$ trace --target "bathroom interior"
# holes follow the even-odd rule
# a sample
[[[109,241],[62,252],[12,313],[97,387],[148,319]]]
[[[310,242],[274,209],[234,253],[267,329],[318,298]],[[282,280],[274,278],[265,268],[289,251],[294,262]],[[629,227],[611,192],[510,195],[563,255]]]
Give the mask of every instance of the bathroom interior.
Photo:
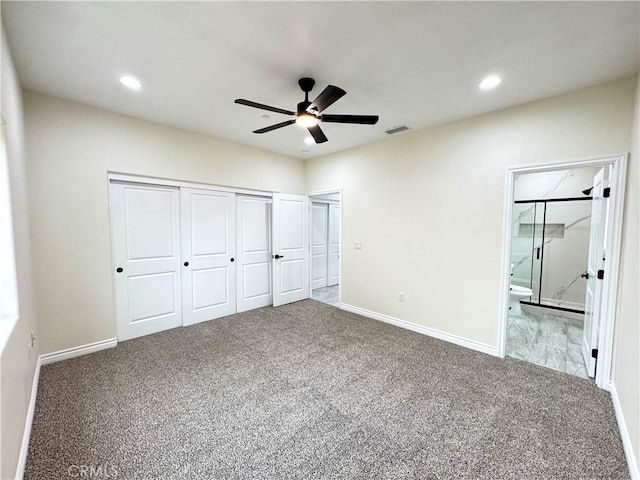
[[[589,249],[592,201],[590,196],[594,178],[598,171],[598,166],[520,175],[515,179],[511,252],[511,281],[506,350],[508,356],[580,377],[589,378],[583,357],[582,348],[586,287],[586,275]]]

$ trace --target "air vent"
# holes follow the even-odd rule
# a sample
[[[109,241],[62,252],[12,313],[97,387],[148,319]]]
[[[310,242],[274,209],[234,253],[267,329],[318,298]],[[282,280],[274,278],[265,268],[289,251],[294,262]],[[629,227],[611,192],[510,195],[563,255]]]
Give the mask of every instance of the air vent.
[[[385,131],[385,133],[389,134],[390,135],[398,133],[409,129],[410,128],[404,125],[399,125],[401,126],[397,126]]]

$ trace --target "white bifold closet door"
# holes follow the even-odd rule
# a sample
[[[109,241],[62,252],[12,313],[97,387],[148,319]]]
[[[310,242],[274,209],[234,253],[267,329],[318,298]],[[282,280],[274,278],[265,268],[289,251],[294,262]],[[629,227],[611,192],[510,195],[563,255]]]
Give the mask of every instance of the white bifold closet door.
[[[202,189],[121,182],[110,183],[110,196],[118,339],[125,340],[179,326],[185,326],[268,305],[279,305],[309,298],[309,198],[301,195],[276,194],[271,198]]]
[[[273,305],[277,306],[308,298],[310,293],[309,264],[309,197],[302,195],[273,193]]]
[[[312,283],[311,288],[316,289],[328,286],[328,258],[329,248],[328,243],[329,235],[328,226],[329,228],[328,209],[329,205],[326,203],[318,203],[314,202],[312,205],[311,221],[312,225],[311,238],[311,261]]]
[[[180,326],[182,322],[180,295],[181,282],[180,259],[180,247],[179,192],[177,188],[131,184],[110,183],[111,218],[115,267],[115,286],[118,339],[125,340]]]
[[[340,222],[341,208],[339,204],[329,204],[328,227],[328,266],[327,285],[331,286],[339,284],[339,270],[340,248]]]
[[[236,270],[235,266],[236,246],[236,206],[234,193],[186,188],[180,188],[183,276],[182,289],[183,325],[189,325],[236,313]]]
[[[268,198],[238,195],[237,201],[237,311],[240,312],[271,305],[273,300],[272,287],[272,240],[271,219],[272,199]]]

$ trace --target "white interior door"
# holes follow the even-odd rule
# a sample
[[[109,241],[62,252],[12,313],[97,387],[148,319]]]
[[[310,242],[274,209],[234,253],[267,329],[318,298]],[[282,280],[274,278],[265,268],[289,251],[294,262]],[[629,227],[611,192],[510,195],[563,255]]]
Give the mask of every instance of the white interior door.
[[[582,350],[587,371],[590,377],[595,377],[596,359],[592,355],[593,349],[598,349],[598,331],[601,308],[602,286],[602,279],[598,279],[598,271],[604,269],[604,243],[607,206],[607,198],[602,197],[607,180],[604,166],[594,178],[594,184],[592,192],[592,206],[589,251],[587,273],[588,273],[586,290],[584,328]]]
[[[277,306],[308,298],[310,293],[309,270],[309,200],[307,196],[290,194],[273,193],[273,305]]]
[[[115,280],[117,335],[119,340],[125,340],[179,326],[182,324],[180,292],[179,198],[178,189],[167,187],[143,186],[135,184],[111,183],[110,188],[110,201],[115,269]]]
[[[311,259],[312,289],[322,288],[328,286],[328,239],[329,233],[328,204],[324,203],[317,203],[313,202],[311,210],[311,221],[312,225],[311,242]]]
[[[328,241],[328,286],[338,285],[339,281],[339,270],[340,248],[340,222],[341,208],[339,204],[329,204]]]
[[[237,196],[237,311],[241,312],[270,305],[273,301],[272,288],[272,257],[271,244],[272,240],[271,221],[272,199],[268,198],[245,196]]]
[[[183,325],[189,325],[236,313],[236,271],[235,256],[236,252],[235,197],[234,193],[185,188],[180,188],[183,276],[182,292],[183,302]]]

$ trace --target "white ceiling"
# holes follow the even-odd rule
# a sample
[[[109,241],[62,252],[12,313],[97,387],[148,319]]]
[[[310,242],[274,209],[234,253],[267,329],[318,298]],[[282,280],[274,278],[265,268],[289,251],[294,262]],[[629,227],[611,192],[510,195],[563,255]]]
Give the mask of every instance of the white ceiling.
[[[639,68],[639,2],[136,2],[2,2],[2,15],[19,76],[24,88],[129,115],[210,135],[299,158],[314,157],[389,138],[383,131],[401,124],[416,129],[486,112],[635,74]],[[322,124],[329,142],[309,147],[302,142],[307,133],[295,125],[257,136],[250,131],[290,118],[232,103],[235,98],[243,98],[291,110],[304,98],[296,82],[301,76],[311,76],[317,81],[311,99],[330,83],[346,90],[348,94],[325,111],[334,114],[378,114],[381,120],[374,126]],[[476,85],[484,76],[494,73],[504,76],[503,85],[491,92],[480,92]],[[128,91],[117,82],[121,74],[136,75],[145,85],[141,92]]]

